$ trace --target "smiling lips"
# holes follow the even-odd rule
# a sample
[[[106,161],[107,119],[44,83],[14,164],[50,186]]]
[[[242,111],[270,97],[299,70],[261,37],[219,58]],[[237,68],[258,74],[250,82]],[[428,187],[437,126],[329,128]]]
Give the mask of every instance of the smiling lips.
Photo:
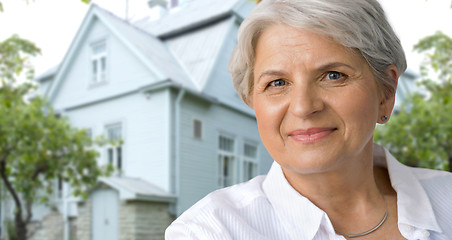
[[[313,129],[301,130],[296,130],[289,133],[289,137],[290,137],[296,141],[305,144],[315,143],[320,141],[328,136],[334,132],[338,128],[311,128]]]

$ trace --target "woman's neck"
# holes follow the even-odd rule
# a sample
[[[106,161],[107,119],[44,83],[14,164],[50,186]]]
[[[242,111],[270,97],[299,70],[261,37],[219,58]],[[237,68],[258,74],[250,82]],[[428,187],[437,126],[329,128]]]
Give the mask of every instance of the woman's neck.
[[[318,207],[327,213],[335,228],[343,231],[340,232],[355,231],[349,227],[352,221],[358,229],[366,229],[366,226],[372,225],[375,220],[381,218],[385,211],[385,201],[375,178],[372,154],[372,142],[362,152],[354,157],[340,161],[334,168],[320,173],[300,174],[287,169],[283,169],[286,178],[293,188],[306,197]]]

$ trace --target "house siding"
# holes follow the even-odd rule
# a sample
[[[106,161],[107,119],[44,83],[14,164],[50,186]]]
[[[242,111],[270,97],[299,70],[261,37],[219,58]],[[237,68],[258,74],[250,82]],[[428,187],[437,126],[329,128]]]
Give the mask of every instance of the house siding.
[[[211,96],[215,96],[217,100],[224,104],[235,108],[239,110],[250,114],[254,114],[254,111],[244,104],[235,90],[234,86],[233,88],[232,78],[227,68],[230,56],[237,42],[236,38],[238,30],[238,23],[235,21],[229,21],[230,23],[228,32],[222,46],[221,50],[216,59],[214,67],[209,76],[209,79],[204,89],[204,92]]]
[[[170,50],[179,61],[198,88],[198,89],[202,89],[208,80],[209,75],[215,65],[215,61],[219,53],[224,40],[229,32],[229,28],[233,21],[233,17],[222,21],[177,37],[172,38],[166,41],[166,43]]]
[[[123,144],[122,149],[122,176],[138,179],[160,188],[170,194],[177,195],[176,203],[144,202],[142,195],[120,200],[119,210],[120,218],[119,239],[163,239],[163,231],[173,218],[168,213],[179,215],[208,193],[218,188],[218,143],[220,134],[233,137],[235,145],[235,171],[234,184],[242,181],[242,155],[245,142],[256,143],[258,148],[259,173],[267,173],[272,161],[260,140],[252,110],[242,103],[235,91],[227,67],[229,57],[236,42],[238,16],[234,14],[211,22],[186,32],[163,39],[157,39],[100,9],[93,5],[68,53],[55,74],[50,86],[43,84],[41,93],[47,92],[55,109],[67,117],[75,127],[90,129],[92,136],[105,135],[106,125],[121,124]],[[92,239],[93,204],[91,198],[77,204],[77,211],[66,212],[65,216],[75,217],[77,239]],[[107,69],[105,82],[92,84],[92,45],[104,40],[107,48]],[[193,123],[195,119],[202,122],[202,136],[199,140],[193,134]],[[99,164],[107,164],[107,150],[103,147],[98,149],[100,153]],[[124,186],[112,184],[112,188],[119,191]],[[183,96],[179,106],[176,102],[177,96]],[[235,3],[226,1],[230,6]],[[128,190],[136,188],[135,184]],[[247,0],[242,4],[250,4]]]
[[[91,129],[93,136],[105,134],[105,125],[120,123],[123,129],[123,175],[143,179],[169,192],[170,191],[169,164],[169,135],[166,133],[170,123],[169,116],[170,106],[168,106],[169,102],[169,90],[162,90],[149,93],[144,93],[138,92],[107,101],[71,110],[66,112],[73,125],[82,128],[87,128]],[[105,164],[107,160],[105,149],[99,148],[101,155],[99,159],[99,164]]]
[[[70,67],[62,76],[62,80],[53,102],[55,109],[65,109],[101,100],[127,92],[133,91],[157,81],[154,74],[146,66],[100,21],[92,21],[90,28],[79,45],[77,53],[72,59],[68,59]],[[107,48],[107,66],[106,81],[101,83],[92,84],[92,64],[91,59],[92,45],[100,41],[105,41]]]
[[[267,172],[272,160],[269,155],[264,149],[259,136],[256,123],[253,117],[220,105],[209,103],[204,100],[195,97],[187,96],[182,103],[181,118],[179,123],[181,128],[180,139],[180,163],[179,178],[180,190],[178,198],[177,216],[180,214],[208,193],[219,188],[218,183],[218,139],[221,134],[231,137],[235,140],[235,173],[234,183],[239,183],[241,180],[241,158],[245,141],[251,141],[258,144],[260,160],[259,164],[261,171]],[[203,133],[201,140],[193,138],[193,119],[198,119],[202,121],[202,127]]]

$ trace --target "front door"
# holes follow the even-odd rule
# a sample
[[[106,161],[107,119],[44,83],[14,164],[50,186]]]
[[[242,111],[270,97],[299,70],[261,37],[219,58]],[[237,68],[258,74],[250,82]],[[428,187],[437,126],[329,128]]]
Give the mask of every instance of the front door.
[[[117,191],[110,189],[100,189],[95,191],[91,194],[92,204],[92,226],[93,240],[119,240],[119,225],[118,223],[119,219],[118,215],[119,211],[119,199]]]

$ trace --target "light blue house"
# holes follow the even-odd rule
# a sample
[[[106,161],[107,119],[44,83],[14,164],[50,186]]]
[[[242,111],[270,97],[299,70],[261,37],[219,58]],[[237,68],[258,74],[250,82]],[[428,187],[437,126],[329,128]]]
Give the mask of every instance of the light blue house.
[[[168,9],[159,20],[144,19],[130,24],[95,5],[91,6],[62,62],[54,69],[38,77],[40,86],[39,93],[47,96],[56,110],[63,115],[68,117],[74,126],[88,129],[89,134],[94,136],[102,134],[111,139],[123,139],[122,146],[106,146],[100,150],[99,164],[113,163],[120,171],[112,177],[100,180],[98,188],[94,189],[85,202],[70,196],[70,186],[60,184],[58,197],[53,201],[63,215],[65,240],[71,235],[79,239],[162,239],[164,230],[172,220],[206,194],[214,190],[247,180],[268,170],[272,161],[260,140],[253,111],[243,104],[233,88],[227,65],[228,60],[236,41],[238,26],[255,5],[248,0],[188,0],[184,6]],[[46,213],[43,209],[37,218],[44,217]],[[151,1],[158,7],[159,1]]]

